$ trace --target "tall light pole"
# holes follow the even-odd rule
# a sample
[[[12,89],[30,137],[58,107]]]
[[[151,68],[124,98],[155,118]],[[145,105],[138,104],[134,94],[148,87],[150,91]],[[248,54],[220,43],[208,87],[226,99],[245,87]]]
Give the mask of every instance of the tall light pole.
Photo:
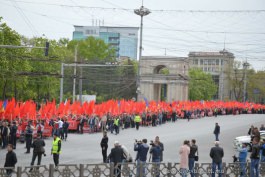
[[[244,73],[244,83],[243,98],[243,102],[246,102],[247,90],[247,70],[250,65],[248,62],[244,62],[246,63],[243,63]]]
[[[139,99],[140,91],[141,93],[140,88],[140,63],[142,55],[142,41],[143,25],[143,17],[146,16],[151,13],[151,11],[143,6],[143,2],[142,5],[139,9],[135,9],[134,12],[135,14],[140,16],[141,17],[140,32],[140,38],[139,55],[138,69],[137,84],[137,100]]]

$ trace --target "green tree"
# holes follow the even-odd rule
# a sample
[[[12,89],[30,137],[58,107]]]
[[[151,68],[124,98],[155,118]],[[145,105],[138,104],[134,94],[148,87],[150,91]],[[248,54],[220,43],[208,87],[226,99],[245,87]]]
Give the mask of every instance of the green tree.
[[[247,97],[249,101],[264,103],[265,95],[265,71],[258,71],[256,72],[252,70],[253,71],[248,71],[247,86]]]
[[[190,100],[209,100],[213,98],[217,91],[217,87],[214,82],[211,75],[202,71],[203,70],[199,69],[194,68],[189,70],[189,96]]]
[[[27,54],[27,50],[24,48],[0,48],[0,88],[1,94],[0,99],[4,99],[14,97],[19,100],[22,96],[23,95],[27,95],[31,93],[26,90],[28,81],[27,77],[23,77],[23,78],[18,77],[19,73],[22,72],[28,71],[32,68],[31,67],[28,61],[24,60],[20,57]],[[15,31],[10,28],[6,23],[2,23],[1,20],[2,19],[0,16],[0,43],[1,45],[5,45],[20,46],[21,42],[21,38],[19,34]]]
[[[76,47],[77,49],[79,63],[82,59],[84,62],[95,63],[103,63],[108,62],[115,61],[115,50],[111,48],[108,44],[106,44],[103,40],[95,38],[90,36],[84,40],[73,40],[68,43],[67,47],[74,53]]]
[[[58,41],[54,40],[49,40],[45,38],[40,37],[38,38],[27,39],[33,46],[38,47],[43,47],[48,40],[50,45],[49,50],[49,56],[47,57],[44,56],[44,50],[38,49],[32,49],[30,52],[30,56],[32,59],[30,62],[32,68],[30,72],[30,81],[28,87],[35,94],[31,96],[35,101],[47,100],[51,100],[54,98],[58,98],[60,85],[60,79],[59,81],[60,76],[61,62],[71,61],[73,57],[72,53],[67,47],[67,39],[62,39]]]

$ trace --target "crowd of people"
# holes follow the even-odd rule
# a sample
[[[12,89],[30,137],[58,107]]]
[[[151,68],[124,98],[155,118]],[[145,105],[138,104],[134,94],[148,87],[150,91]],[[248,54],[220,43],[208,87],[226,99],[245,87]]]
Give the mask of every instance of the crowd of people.
[[[161,125],[170,122],[177,122],[180,117],[175,111],[170,113],[161,111],[156,112],[144,112],[141,114],[130,114],[124,113],[118,116],[114,116],[109,113],[100,118],[95,115],[90,117],[85,115],[80,116],[78,119],[78,132],[83,134],[83,128],[85,124],[89,125],[91,132],[103,132],[103,137],[100,145],[102,149],[103,162],[111,161],[116,165],[124,160],[128,161],[132,161],[132,158],[126,147],[116,142],[114,143],[115,147],[111,151],[109,155],[107,154],[108,144],[107,132],[119,134],[120,129],[135,128],[139,130],[140,126],[151,127]],[[70,116],[69,117],[50,119],[49,122],[40,120],[34,124],[33,120],[28,121],[24,132],[27,151],[24,153],[30,153],[30,151],[33,147],[33,153],[31,163],[32,167],[37,157],[37,165],[40,165],[42,156],[46,155],[44,147],[45,143],[43,139],[43,132],[45,124],[48,124],[52,129],[52,137],[54,137],[52,145],[52,152],[56,171],[59,163],[59,156],[61,152],[61,140],[67,140],[69,124],[68,120],[74,118]],[[3,149],[7,148],[7,151],[5,167],[14,167],[17,161],[15,152],[17,139],[16,138],[17,124],[22,123],[18,121],[8,122],[2,121],[0,126],[1,136],[0,142]],[[160,142],[159,137],[156,137],[154,141],[150,143],[150,148],[146,139],[135,142],[134,149],[137,153],[135,161],[139,164],[147,162],[147,153],[151,154],[149,161],[159,165],[159,163],[163,161],[163,154],[164,148],[163,143]],[[179,151],[180,157],[180,166],[182,176],[187,176],[188,172],[192,176],[194,176],[194,164],[197,159],[198,161],[198,147],[196,144],[196,140],[190,140],[192,141],[185,140]],[[259,131],[257,128],[252,126],[248,132],[250,136],[251,134],[253,145],[251,157],[252,174],[258,174],[258,161],[260,158],[260,154],[262,154],[261,162],[265,162],[265,144],[259,145],[260,139]],[[217,168],[221,175],[223,151],[219,144],[220,125],[216,124],[213,132],[215,136],[215,147],[211,148],[210,156],[213,160],[212,170],[214,175]],[[242,144],[242,149],[239,149],[239,160],[241,164],[241,173],[243,177],[245,173],[245,153],[246,145]],[[192,118],[200,118],[204,116],[216,116],[223,115],[223,113],[220,109],[216,109],[213,113],[209,112],[203,115],[201,111]],[[188,121],[194,113],[191,114],[187,112],[183,115]],[[35,141],[33,133],[34,129],[38,132]],[[115,172],[119,176],[120,167],[119,165]],[[8,169],[6,174],[10,175],[13,170]],[[137,170],[137,174],[141,173],[139,167]],[[265,130],[264,124],[260,129],[261,130]],[[244,111],[235,113],[239,113],[249,113]],[[260,114],[264,112],[256,112]]]

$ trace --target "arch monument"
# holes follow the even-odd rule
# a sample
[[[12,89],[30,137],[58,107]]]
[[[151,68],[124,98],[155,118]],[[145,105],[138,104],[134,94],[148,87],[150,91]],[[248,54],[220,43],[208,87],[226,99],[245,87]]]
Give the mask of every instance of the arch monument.
[[[148,100],[163,101],[172,102],[170,101],[187,100],[188,98],[188,75],[189,63],[188,59],[183,57],[151,56],[143,56],[140,61],[139,82],[139,88],[137,88],[137,99],[140,100],[146,99]]]

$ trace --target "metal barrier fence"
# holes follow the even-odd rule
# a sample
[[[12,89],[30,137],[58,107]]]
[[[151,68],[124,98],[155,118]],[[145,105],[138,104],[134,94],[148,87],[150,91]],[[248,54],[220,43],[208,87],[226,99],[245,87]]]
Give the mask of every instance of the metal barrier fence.
[[[59,165],[57,169],[51,164],[47,166],[45,165],[37,166],[33,166],[10,168],[0,168],[0,177],[7,177],[6,170],[13,169],[12,177],[16,176],[17,177],[121,177],[131,177],[135,176],[140,177],[176,177],[181,176],[182,169],[180,169],[179,163],[138,163],[140,164],[132,163],[125,163],[114,165],[113,163],[109,164],[105,164],[100,164],[63,164]],[[241,170],[240,163],[223,163],[221,172],[223,177],[239,177]],[[211,176],[212,168],[212,163],[195,163],[194,172],[196,177],[206,177]],[[260,176],[265,176],[265,163],[260,163],[259,169],[260,173],[259,177]],[[250,163],[246,163],[246,177],[250,177]],[[28,171],[33,168],[31,172]]]

